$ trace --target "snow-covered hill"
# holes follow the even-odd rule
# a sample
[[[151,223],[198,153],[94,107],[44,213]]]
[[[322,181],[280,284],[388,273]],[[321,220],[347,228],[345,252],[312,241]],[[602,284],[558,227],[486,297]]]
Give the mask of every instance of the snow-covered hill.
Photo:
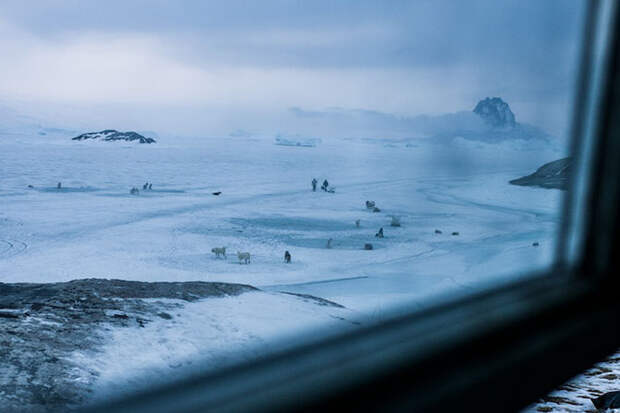
[[[121,132],[111,129],[107,129],[99,132],[95,132],[85,133],[71,139],[77,141],[86,140],[93,139],[91,140],[108,141],[137,141],[140,143],[144,143],[148,144],[152,143],[156,143],[155,139],[146,137],[137,133],[132,131],[126,132]]]
[[[572,158],[568,157],[547,163],[540,167],[532,174],[516,179],[510,181],[511,184],[525,186],[538,186],[546,188],[552,188],[566,190],[568,186],[568,181],[570,176],[572,164]]]

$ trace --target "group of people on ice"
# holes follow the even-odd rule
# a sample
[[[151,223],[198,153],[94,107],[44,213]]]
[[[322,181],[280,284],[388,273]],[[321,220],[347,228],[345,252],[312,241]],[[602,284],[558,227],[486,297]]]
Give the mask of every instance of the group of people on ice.
[[[328,182],[326,178],[321,185],[321,190],[325,191],[326,192],[332,193],[336,192],[334,187],[330,187]],[[318,182],[316,178],[313,178],[311,182],[313,192],[316,192]]]
[[[152,183],[145,182],[142,186],[142,190],[144,191],[148,190],[152,190]],[[130,191],[130,194],[133,195],[138,195],[140,191],[137,187],[132,187]]]

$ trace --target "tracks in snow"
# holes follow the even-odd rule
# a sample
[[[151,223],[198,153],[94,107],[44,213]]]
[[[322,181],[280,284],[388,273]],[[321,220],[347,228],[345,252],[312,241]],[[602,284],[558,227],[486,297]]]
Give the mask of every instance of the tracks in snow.
[[[28,248],[28,244],[22,241],[5,239],[0,239],[0,258],[7,258],[18,255],[24,252]]]

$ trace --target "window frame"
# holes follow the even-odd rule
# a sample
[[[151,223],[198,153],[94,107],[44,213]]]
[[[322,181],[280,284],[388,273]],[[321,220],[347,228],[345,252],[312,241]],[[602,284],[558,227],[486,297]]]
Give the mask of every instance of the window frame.
[[[620,198],[620,32],[616,24],[620,10],[613,2],[591,1],[587,16],[573,127],[576,171],[564,207],[557,262],[550,271],[453,300],[445,301],[423,310],[417,310],[348,332],[316,337],[251,361],[178,379],[173,383],[90,408],[94,412],[282,411],[320,410],[343,406],[345,410],[418,411],[517,411],[620,347],[620,302],[615,295],[620,283],[614,275],[619,268]]]

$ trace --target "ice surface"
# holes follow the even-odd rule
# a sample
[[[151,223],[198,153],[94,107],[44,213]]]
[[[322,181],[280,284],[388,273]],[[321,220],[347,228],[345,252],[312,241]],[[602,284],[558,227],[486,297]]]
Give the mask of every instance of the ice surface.
[[[49,282],[91,277],[151,281],[217,281],[250,284],[264,291],[185,305],[171,324],[158,320],[141,329],[112,329],[103,348],[95,354],[74,354],[90,371],[85,380],[100,377],[101,390],[124,380],[135,382],[143,373],[151,377],[202,357],[215,366],[222,350],[248,357],[269,340],[310,326],[372,321],[396,305],[425,306],[436,297],[464,293],[548,266],[552,263],[561,191],[508,185],[508,181],[562,156],[550,148],[530,148],[508,142],[494,144],[455,139],[448,145],[427,140],[329,139],[308,150],[273,144],[273,139],[213,138],[159,141],[157,145],[107,145],[72,141],[66,137],[0,135],[0,282]],[[309,294],[343,305],[344,309],[318,305],[280,292]],[[336,194],[310,190],[312,177],[338,187]],[[253,257],[250,265],[239,265],[235,251],[249,251]],[[152,181],[154,190],[130,196],[129,189]],[[215,258],[211,248],[227,246],[228,259]],[[365,200],[373,200],[382,211],[374,214],[365,208]],[[400,217],[401,227],[390,227],[391,215]],[[292,263],[284,264],[284,250],[291,251]],[[382,226],[386,237],[374,238]],[[373,243],[374,250],[364,250],[365,243]]]

